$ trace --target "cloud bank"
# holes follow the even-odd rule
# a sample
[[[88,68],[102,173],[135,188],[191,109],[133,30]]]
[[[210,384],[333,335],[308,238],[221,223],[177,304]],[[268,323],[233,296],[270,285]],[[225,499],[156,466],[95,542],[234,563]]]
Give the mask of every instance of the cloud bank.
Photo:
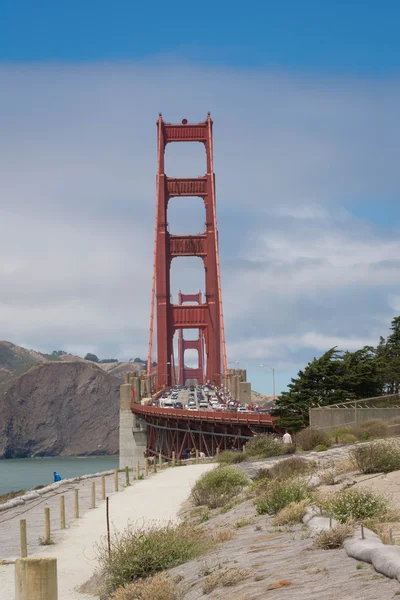
[[[156,120],[160,110],[167,121],[202,121],[210,109],[214,122],[214,146],[223,294],[229,358],[248,368],[257,388],[269,386],[257,366],[264,361],[277,369],[278,389],[308,360],[332,346],[353,349],[367,343],[376,343],[380,334],[386,334],[390,319],[400,311],[400,246],[397,223],[383,226],[352,214],[352,205],[368,202],[378,206],[398,200],[400,190],[398,129],[400,81],[323,78],[262,71],[251,71],[150,62],[139,64],[116,64],[0,66],[0,171],[1,191],[0,214],[0,337],[44,351],[59,349],[125,358],[147,353],[155,206]],[[205,158],[201,145],[173,145],[167,149],[166,170],[169,175],[196,176],[205,172]],[[205,224],[201,200],[171,201],[170,230],[200,232]],[[197,291],[205,280],[199,259],[173,261],[173,293]]]

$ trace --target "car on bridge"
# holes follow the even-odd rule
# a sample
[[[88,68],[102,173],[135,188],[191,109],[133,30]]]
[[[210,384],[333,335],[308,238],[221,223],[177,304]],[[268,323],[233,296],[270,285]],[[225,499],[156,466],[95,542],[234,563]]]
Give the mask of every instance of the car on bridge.
[[[174,407],[176,409],[183,409],[183,405],[182,403],[178,401],[179,402],[175,402]]]

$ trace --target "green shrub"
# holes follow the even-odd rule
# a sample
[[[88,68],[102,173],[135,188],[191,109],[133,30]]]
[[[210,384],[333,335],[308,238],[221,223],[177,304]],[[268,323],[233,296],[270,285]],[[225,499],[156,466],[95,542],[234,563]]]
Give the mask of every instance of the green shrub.
[[[314,451],[319,452],[327,451],[328,449],[328,447],[327,446],[323,444],[318,444],[314,449]]]
[[[350,431],[349,427],[343,426],[344,427],[339,427],[329,432],[328,435],[334,442],[334,443],[338,444],[343,443],[343,437],[349,434],[351,432]]]
[[[363,520],[375,517],[378,515],[384,515],[387,511],[387,502],[385,498],[378,494],[366,488],[352,488],[342,490],[330,497],[324,504],[325,511],[340,522],[345,523],[351,519],[358,520]]]
[[[246,445],[246,453],[247,458],[267,458],[273,456],[278,456],[292,453],[292,446],[284,443],[280,440],[278,440],[273,436],[269,434],[260,434],[251,439]]]
[[[252,478],[252,479],[254,483],[258,483],[265,480],[271,479],[271,475],[270,473],[271,469],[261,468],[259,468],[256,473]]]
[[[400,447],[397,443],[386,441],[381,441],[370,444],[356,447],[350,450],[350,455],[355,461],[359,470],[363,473],[375,473],[382,472],[386,473],[398,470],[400,470]]]
[[[236,464],[242,462],[246,460],[246,456],[245,453],[241,452],[228,451],[224,451],[219,454],[216,458],[216,460],[219,464],[223,464],[227,465],[232,464]]]
[[[362,432],[367,432],[368,436],[368,439],[375,438],[382,438],[388,436],[388,428],[386,423],[379,419],[375,419],[362,422],[359,427]]]
[[[107,541],[103,540],[97,549],[98,557],[105,583],[106,589],[110,592],[139,578],[145,578],[167,569],[180,565],[197,557],[212,547],[213,542],[204,530],[189,524],[181,524],[177,525],[171,523],[161,526],[153,523],[150,527],[135,527],[131,524],[121,533],[117,532],[112,536],[110,555],[108,551]]]
[[[281,481],[277,480],[272,480],[267,487],[264,493],[258,498],[255,501],[256,510],[259,515],[268,514],[276,514],[289,504],[295,502],[300,502],[308,497],[308,492],[306,483],[300,479],[296,481],[292,480]]]
[[[230,466],[221,466],[202,475],[197,481],[193,487],[191,492],[193,500],[196,505],[205,505],[209,508],[214,508],[223,506],[231,501],[250,481],[245,474],[234,467]]]
[[[312,429],[308,428],[301,430],[296,436],[296,444],[301,446],[304,451],[309,451],[314,450],[318,446],[322,445],[328,447],[332,446],[331,440],[327,433],[316,429]]]
[[[313,468],[313,464],[309,461],[303,458],[299,457],[293,457],[281,461],[277,463],[269,469],[269,478],[276,479],[285,479],[292,478],[295,476],[306,474],[310,472]]]

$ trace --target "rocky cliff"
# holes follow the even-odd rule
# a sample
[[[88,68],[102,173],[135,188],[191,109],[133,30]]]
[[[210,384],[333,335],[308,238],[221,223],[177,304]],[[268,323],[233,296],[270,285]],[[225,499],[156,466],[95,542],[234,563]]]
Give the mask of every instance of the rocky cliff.
[[[106,372],[94,363],[83,361],[63,362],[47,362],[33,367],[27,372],[11,380],[4,394],[0,394],[0,458],[37,455],[41,456],[74,455],[116,454],[118,450],[119,380],[113,375]]]

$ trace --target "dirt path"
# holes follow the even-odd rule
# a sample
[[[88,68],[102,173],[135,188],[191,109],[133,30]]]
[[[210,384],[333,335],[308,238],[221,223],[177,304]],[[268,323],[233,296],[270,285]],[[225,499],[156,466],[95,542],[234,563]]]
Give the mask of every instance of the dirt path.
[[[214,464],[201,464],[169,469],[152,476],[150,479],[137,482],[123,491],[110,495],[110,514],[113,529],[122,530],[128,522],[147,520],[167,521],[176,519],[181,504],[186,500],[195,481],[203,473],[213,468]],[[93,596],[79,593],[76,589],[88,580],[93,574],[97,566],[95,554],[95,546],[106,533],[105,512],[105,503],[101,501],[98,508],[87,511],[79,521],[71,521],[68,529],[54,535],[56,545],[40,547],[34,555],[57,557],[58,567],[59,596],[60,600],[93,600]],[[0,569],[0,600],[14,600],[14,565],[2,565]],[[27,518],[26,514],[22,516],[16,515],[9,523],[13,523],[13,536],[8,539],[15,545],[15,537],[18,543],[18,526],[19,518]],[[2,540],[3,554],[7,534],[2,532]],[[43,503],[40,508],[40,527],[43,522]],[[48,502],[53,502],[58,506],[59,498],[48,498]],[[0,528],[1,533],[7,523],[1,523]],[[31,516],[31,528],[35,517]],[[31,510],[39,510],[38,506]],[[28,536],[30,530],[28,525]]]

